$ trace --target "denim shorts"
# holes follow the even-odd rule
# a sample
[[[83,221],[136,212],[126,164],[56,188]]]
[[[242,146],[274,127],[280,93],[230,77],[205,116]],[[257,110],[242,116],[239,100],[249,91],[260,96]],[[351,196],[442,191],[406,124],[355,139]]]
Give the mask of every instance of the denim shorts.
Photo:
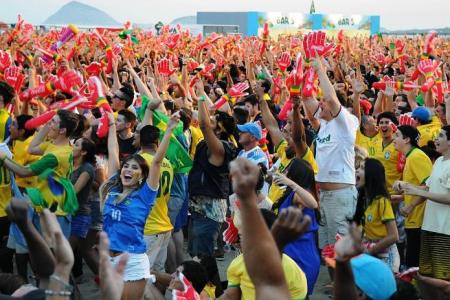
[[[185,200],[184,198],[176,197],[170,197],[170,199],[168,203],[168,214],[170,221],[173,226],[175,226],[177,218],[183,206]]]
[[[101,210],[100,205],[100,201],[98,200],[92,200],[90,201],[91,211],[91,221],[90,228],[94,230],[101,231],[102,231],[103,225],[103,219]]]
[[[72,217],[71,234],[71,236],[76,236],[82,238],[86,238],[88,232],[91,224],[91,216],[89,215],[85,215],[79,214],[81,215],[76,215]]]
[[[62,232],[66,239],[69,239],[71,232],[71,218],[73,218],[69,215],[65,216],[57,216],[57,220],[61,228]],[[36,229],[41,233],[42,231],[41,232],[40,218],[37,212],[34,212],[33,219],[33,223]]]
[[[188,222],[188,215],[189,201],[187,197],[186,197],[178,214],[176,217],[175,223],[174,226],[174,232],[177,232],[183,228]]]
[[[192,212],[190,219],[189,225],[188,236],[188,249],[189,253],[192,257],[204,255],[208,256],[212,256],[214,252],[214,245],[217,240],[221,223],[215,221],[200,214],[196,212]]]

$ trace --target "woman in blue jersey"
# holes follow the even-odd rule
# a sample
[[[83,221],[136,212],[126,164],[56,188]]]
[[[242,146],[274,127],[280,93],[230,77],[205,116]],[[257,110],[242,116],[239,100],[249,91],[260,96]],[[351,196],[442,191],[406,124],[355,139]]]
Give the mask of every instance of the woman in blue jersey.
[[[308,295],[312,294],[314,286],[319,274],[320,266],[320,258],[316,242],[316,236],[318,229],[318,221],[319,217],[317,196],[315,187],[314,172],[310,164],[306,160],[295,158],[289,164],[285,170],[284,174],[277,173],[273,175],[273,179],[276,184],[285,187],[285,191],[279,201],[272,206],[274,210],[278,209],[279,212],[291,206],[303,207],[303,215],[308,215],[311,219],[310,229],[303,235],[296,240],[288,244],[282,251],[293,259],[306,275],[308,288]]]
[[[146,254],[146,245],[143,238],[144,225],[153,205],[158,190],[160,177],[160,168],[169,144],[172,131],[179,121],[179,114],[173,114],[170,120],[163,138],[155,154],[152,164],[148,166],[145,160],[138,154],[130,155],[119,164],[119,151],[114,116],[109,113],[108,156],[108,179],[100,189],[101,200],[104,202],[103,215],[104,220],[103,229],[108,235],[110,242],[110,255],[112,264],[116,265],[128,257],[123,276],[125,283],[122,299],[140,299],[143,295],[146,279],[150,277],[150,267],[148,258]]]

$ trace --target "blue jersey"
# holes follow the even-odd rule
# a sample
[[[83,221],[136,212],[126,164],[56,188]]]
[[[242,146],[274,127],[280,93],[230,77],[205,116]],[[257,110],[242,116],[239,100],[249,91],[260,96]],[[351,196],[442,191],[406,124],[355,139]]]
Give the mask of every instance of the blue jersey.
[[[134,253],[138,254],[146,252],[146,245],[143,238],[144,232],[144,227],[148,216],[154,204],[156,196],[158,190],[152,190],[145,182],[142,187],[128,195],[127,198],[118,204],[113,202],[120,193],[113,191],[108,193],[103,210],[103,229],[108,235],[110,242],[110,250],[114,251]]]
[[[311,225],[306,233],[292,242],[286,245],[283,251],[286,254],[296,262],[299,267],[303,270],[307,278],[308,291],[308,295],[311,295],[318,277],[320,268],[320,257],[316,245],[316,239],[315,235],[318,230],[318,223],[315,214],[314,209],[303,207],[303,215],[308,215],[311,219]],[[279,211],[281,211],[293,205],[292,201],[295,193],[293,191],[283,202],[280,206]]]

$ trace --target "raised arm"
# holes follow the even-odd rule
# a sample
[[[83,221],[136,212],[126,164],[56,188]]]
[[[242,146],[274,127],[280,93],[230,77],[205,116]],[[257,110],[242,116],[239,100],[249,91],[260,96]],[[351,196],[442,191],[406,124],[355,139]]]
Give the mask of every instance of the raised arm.
[[[40,146],[44,141],[50,129],[48,124],[47,124],[40,128],[40,129],[31,142],[28,149],[28,153],[34,155],[41,155],[45,152],[40,148]]]
[[[146,96],[150,98],[151,96],[151,92],[141,79],[132,66],[129,60],[127,58],[126,62],[127,64],[127,68],[132,76],[136,86],[139,92],[141,97],[145,95]]]
[[[262,120],[265,126],[269,131],[270,136],[273,142],[276,146],[284,139],[283,135],[278,125],[278,123],[272,114],[269,108],[267,101],[264,100],[264,89],[258,82],[256,89],[256,93],[259,103],[261,111]]]
[[[296,154],[297,158],[302,158],[305,154],[308,148],[306,142],[306,138],[304,125],[300,113],[300,99],[297,97],[293,97],[294,106],[292,112],[292,137],[295,147]]]
[[[353,95],[353,113],[358,119],[358,121],[361,125],[361,117],[360,100],[360,96],[366,89],[367,88],[364,83],[362,79],[362,75],[358,71],[358,76],[354,78],[352,78],[351,85],[352,83]]]
[[[407,93],[407,99],[408,103],[410,106],[412,111],[414,111],[414,109],[418,107],[418,105],[416,99],[417,93],[417,89],[413,89]]]
[[[6,209],[9,219],[17,225],[24,236],[28,246],[29,251],[30,262],[37,275],[42,279],[47,279],[53,273],[55,266],[55,260],[50,249],[47,245],[42,236],[36,229],[28,217],[28,210],[29,208],[27,202],[16,198],[12,198],[9,205]]]
[[[119,171],[120,167],[119,152],[119,148],[116,129],[114,116],[112,113],[108,113],[109,127],[108,138],[107,142],[108,150],[108,178],[114,175]]]
[[[377,98],[374,105],[374,115],[377,115],[383,112],[382,101],[384,96],[381,90],[377,94]]]
[[[353,106],[352,104],[353,109],[353,113],[357,118],[359,123],[361,124],[361,117],[360,94],[354,93],[353,92],[352,98]]]
[[[118,58],[113,58],[112,62],[113,68],[113,84],[111,89],[110,92],[113,93],[120,89],[122,86],[120,82],[120,80],[118,72],[118,65],[119,63]]]
[[[334,88],[329,79],[327,75],[326,70],[320,58],[316,57],[313,62],[313,66],[317,72],[320,84],[323,94],[323,101],[327,102],[328,105],[333,116],[337,116],[341,108],[341,105],[338,99]]]
[[[300,206],[316,209],[318,205],[317,201],[310,192],[304,189],[299,185],[281,173],[275,173],[273,176],[273,181],[277,184],[281,186],[286,186],[290,187],[295,194],[294,199],[294,204]]]
[[[230,163],[230,174],[232,178],[233,191],[237,194],[241,204],[242,230],[242,239],[241,243],[244,256],[244,262],[249,275],[255,287],[256,293],[256,299],[290,299],[281,263],[281,257],[274,240],[257,206],[255,188],[258,178],[258,167],[245,158],[239,158]]]
[[[161,100],[160,98],[158,99],[154,99],[150,101],[147,105],[146,109],[142,122],[143,125],[153,125],[153,114],[155,110],[156,110],[163,105]]]
[[[199,125],[204,137],[208,147],[209,156],[208,159],[210,163],[216,166],[222,165],[224,159],[225,151],[224,147],[222,143],[215,134],[215,133],[211,124],[210,117],[205,101],[201,99],[205,98],[199,98],[198,105],[198,113]],[[203,84],[200,79],[197,83],[197,88],[204,92]]]
[[[152,163],[150,167],[149,175],[147,179],[147,182],[150,187],[155,190],[158,189],[160,177],[160,169],[168,148],[172,134],[173,129],[176,127],[180,119],[179,112],[172,114],[168,124],[162,140],[154,156]]]
[[[349,233],[338,241],[335,243],[335,254],[336,266],[334,279],[335,279],[334,299],[339,300],[354,300],[358,299],[357,294],[358,292],[356,287],[352,270],[350,263],[351,258],[361,253],[363,250],[361,243],[361,233],[357,228],[355,224],[352,224],[349,229]]]
[[[151,91],[152,95],[154,99],[160,99],[160,95],[158,93],[155,83],[155,75],[151,70],[150,66],[147,66],[146,70],[147,72],[147,77],[148,81],[147,84],[149,87]]]

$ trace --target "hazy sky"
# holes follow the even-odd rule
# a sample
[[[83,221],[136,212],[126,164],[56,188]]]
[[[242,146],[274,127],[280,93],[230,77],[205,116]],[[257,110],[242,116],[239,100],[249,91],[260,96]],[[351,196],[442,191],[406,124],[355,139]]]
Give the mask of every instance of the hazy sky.
[[[175,18],[188,15],[194,15],[198,11],[259,11],[292,12],[309,12],[311,0],[183,0],[94,0],[78,0],[80,2],[94,6],[106,12],[118,21],[123,22],[130,20],[137,23],[154,23],[158,21],[169,22]],[[450,26],[450,0],[315,0],[316,12],[321,13],[348,14],[381,15],[381,26],[390,29],[425,28]],[[70,0],[0,0],[1,7],[0,12],[0,21],[14,22],[19,12],[28,21],[34,23],[40,23]]]

